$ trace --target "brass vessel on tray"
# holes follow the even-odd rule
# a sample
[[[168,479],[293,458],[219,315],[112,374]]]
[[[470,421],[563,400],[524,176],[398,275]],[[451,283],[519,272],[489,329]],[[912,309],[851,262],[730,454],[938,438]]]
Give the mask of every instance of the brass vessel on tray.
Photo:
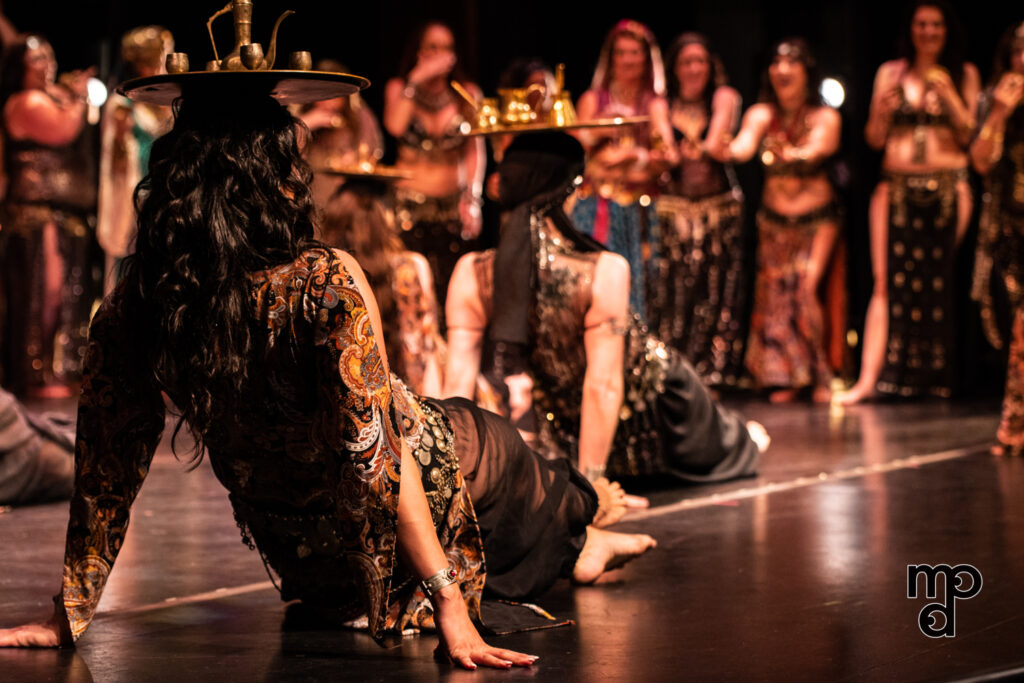
[[[370,84],[367,79],[349,74],[312,71],[312,55],[307,50],[290,53],[287,69],[274,69],[277,53],[277,37],[282,21],[294,12],[287,9],[274,23],[266,52],[260,43],[252,42],[253,0],[232,0],[208,19],[206,23],[214,58],[206,62],[203,69],[191,70],[189,56],[181,52],[171,53],[166,60],[166,74],[132,79],[120,85],[118,91],[134,100],[167,105],[171,104],[188,88],[204,88],[227,94],[233,91],[237,78],[244,78],[246,90],[253,91],[265,87],[267,93],[283,104],[302,103],[335,98],[354,93]],[[215,20],[226,14],[233,15],[234,45],[232,51],[222,57],[218,51],[212,28]]]
[[[564,64],[559,64],[556,70],[554,87],[549,94],[544,84],[534,84],[521,88],[502,89],[498,91],[501,98],[500,107],[496,98],[484,98],[480,103],[457,82],[452,82],[452,87],[472,108],[475,113],[475,124],[462,133],[468,136],[510,134],[523,132],[615,126],[646,123],[650,120],[648,116],[606,118],[587,121],[579,121],[570,94],[564,87]],[[530,96],[535,93],[548,94],[551,102],[550,108],[545,111],[537,111],[530,102]]]

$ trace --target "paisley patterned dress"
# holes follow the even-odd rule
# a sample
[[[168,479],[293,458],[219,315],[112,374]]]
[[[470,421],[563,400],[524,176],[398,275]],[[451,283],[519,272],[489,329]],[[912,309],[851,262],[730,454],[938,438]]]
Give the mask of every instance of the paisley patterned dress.
[[[229,411],[205,437],[213,470],[228,492],[243,539],[279,578],[281,596],[335,609],[343,619],[364,616],[374,638],[432,624],[432,614],[418,583],[396,554],[402,439],[416,459],[437,534],[462,589],[470,614],[478,619],[485,580],[484,551],[493,549],[498,565],[491,588],[497,596],[515,598],[537,594],[574,564],[596,505],[594,493],[571,472],[557,471],[525,448],[509,425],[458,402],[420,401],[386,371],[362,293],[335,251],[316,247],[290,263],[251,275],[260,349],[238,402],[247,410]],[[55,600],[64,645],[75,641],[89,625],[127,530],[131,504],[139,491],[164,428],[165,412],[160,392],[136,380],[124,363],[127,328],[118,291],[99,310],[91,328],[76,447],[76,483],[67,538],[62,592]],[[507,477],[562,484],[529,491],[495,485]],[[494,530],[521,527],[530,531],[512,539]],[[543,548],[546,565],[523,560]],[[469,493],[474,489],[481,502],[481,524]],[[538,498],[547,504],[532,516]],[[554,490],[562,497],[549,501],[545,495]]]

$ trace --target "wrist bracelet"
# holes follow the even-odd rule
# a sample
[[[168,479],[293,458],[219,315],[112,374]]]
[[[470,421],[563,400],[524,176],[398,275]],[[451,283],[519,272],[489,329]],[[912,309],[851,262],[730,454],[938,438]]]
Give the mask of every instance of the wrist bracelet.
[[[588,466],[583,473],[588,482],[593,483],[605,475],[605,466]]]
[[[1001,144],[1004,137],[1004,133],[996,130],[994,126],[986,124],[981,129],[978,136],[979,139],[987,141],[991,141],[997,144]]]
[[[425,579],[420,584],[427,598],[431,597],[447,586],[456,583],[456,578],[457,574],[455,569],[450,566]]]

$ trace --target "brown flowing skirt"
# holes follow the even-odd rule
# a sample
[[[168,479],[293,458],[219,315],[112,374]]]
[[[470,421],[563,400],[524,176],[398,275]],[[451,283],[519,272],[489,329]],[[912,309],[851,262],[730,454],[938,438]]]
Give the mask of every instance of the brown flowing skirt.
[[[810,213],[790,218],[762,208],[758,215],[759,242],[757,274],[746,361],[747,367],[758,387],[798,388],[829,385],[833,375],[826,348],[823,317],[811,308],[819,304],[806,298],[800,285],[807,269],[816,230],[824,222],[838,222],[838,210],[831,204]]]

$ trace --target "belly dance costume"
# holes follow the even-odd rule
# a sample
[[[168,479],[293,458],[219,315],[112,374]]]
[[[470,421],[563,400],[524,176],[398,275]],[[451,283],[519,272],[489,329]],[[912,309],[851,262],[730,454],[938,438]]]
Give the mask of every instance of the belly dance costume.
[[[225,416],[205,437],[213,471],[227,490],[243,542],[260,553],[284,600],[298,599],[333,622],[361,621],[377,640],[434,625],[431,606],[412,571],[397,553],[397,515],[400,482],[409,475],[421,479],[437,536],[456,575],[471,615],[488,622],[484,597],[529,601],[572,570],[596,510],[596,496],[586,481],[565,462],[548,461],[530,452],[510,424],[462,399],[421,400],[384,372],[362,294],[335,251],[318,248],[305,251],[293,262],[251,275],[258,350],[253,357],[253,370],[239,397],[219,396],[215,407]],[[132,339],[123,294],[117,290],[100,308],[92,325],[84,387],[79,409],[76,484],[71,502],[62,591],[54,603],[63,645],[71,645],[89,625],[126,533],[132,503],[143,484],[165,424],[165,405],[157,387],[127,366],[124,347]],[[401,468],[402,441],[416,460],[413,473]],[[556,625],[542,618],[539,625]]]
[[[459,210],[461,191],[440,197],[433,197],[402,187],[396,189],[396,214],[405,248],[423,254],[430,264],[438,303],[446,301],[448,283],[458,259],[465,253],[472,250],[473,243],[462,238],[463,226]],[[456,115],[449,124],[444,134],[434,138],[427,133],[418,119],[413,118],[406,132],[398,141],[399,145],[413,149],[423,157],[440,160],[449,158],[467,145],[467,139],[458,132],[464,120],[461,115]]]
[[[667,345],[680,351],[709,385],[735,385],[741,372],[746,330],[745,320],[746,284],[743,236],[743,195],[730,166],[718,163],[703,153],[696,159],[684,158],[679,167],[673,170],[670,182],[656,201],[659,224],[658,258],[653,261],[647,288],[647,313],[650,329]],[[677,143],[682,141],[682,134],[676,130]]]
[[[625,335],[624,398],[619,411],[619,423],[606,467],[608,477],[665,477],[693,483],[708,483],[756,474],[758,451],[739,416],[715,403],[693,368],[680,354],[651,335],[635,313],[614,332]],[[531,320],[532,338],[529,370],[534,381],[533,408],[538,426],[537,448],[548,457],[577,460],[583,387],[587,363],[583,341],[586,311],[590,308],[594,271],[599,252],[579,253],[564,236],[535,214],[530,220],[536,249],[537,291]],[[494,305],[490,283],[494,251],[478,253],[474,265],[483,306],[490,316]]]
[[[922,173],[901,173],[888,171],[884,173],[889,190],[887,278],[889,303],[888,332],[885,361],[877,386],[879,392],[907,397],[919,395],[950,397],[953,383],[954,323],[954,285],[958,212],[957,184],[967,181],[967,168]],[[916,146],[915,157],[923,162],[926,127],[951,126],[949,114],[911,108],[905,99],[893,115],[892,127],[912,127]]]
[[[652,197],[651,186],[621,182],[597,184],[591,179],[585,178],[570,218],[580,231],[592,237],[612,251],[624,257],[629,262],[631,279],[630,305],[642,318],[646,319],[645,297],[648,265],[656,255],[657,239],[653,232],[657,230],[657,216]],[[597,91],[598,103],[595,117],[630,116],[647,114],[653,94],[646,94],[634,110],[612,102],[608,90]],[[630,131],[635,131],[635,145],[647,148],[650,142],[649,125],[630,126]],[[615,140],[607,140],[602,144],[617,144]]]
[[[1024,109],[1018,107],[1006,123],[1002,158],[986,176],[975,268],[975,279],[972,294],[981,303],[983,325],[990,342],[997,348],[1005,347],[1004,318],[1009,318],[1009,355],[1002,417],[997,437],[1009,454],[1020,455],[1024,452]],[[981,122],[987,115],[985,103],[992,101],[988,95],[983,102]],[[1010,316],[998,316],[1004,306],[1009,309]]]
[[[814,300],[809,300],[802,290],[802,282],[806,274],[816,231],[824,224],[840,221],[839,208],[834,201],[803,214],[784,215],[763,206],[758,212],[757,274],[746,361],[746,365],[758,387],[797,388],[828,386],[833,375],[826,351],[824,322]],[[804,179],[824,176],[825,172],[820,163],[812,164],[803,161],[781,162],[767,144],[763,144],[760,156],[766,177]]]
[[[78,139],[67,146],[54,147],[27,140],[13,140],[7,135],[4,152],[4,164],[8,180],[7,195],[0,210],[0,261],[2,265],[2,285],[6,307],[0,339],[3,345],[3,384],[17,394],[51,385],[79,381],[88,332],[88,324],[95,293],[91,263],[92,229],[90,223],[96,200],[96,178],[86,130]],[[47,272],[55,269],[62,273],[59,308],[55,320],[49,320],[51,303],[47,298]]]

